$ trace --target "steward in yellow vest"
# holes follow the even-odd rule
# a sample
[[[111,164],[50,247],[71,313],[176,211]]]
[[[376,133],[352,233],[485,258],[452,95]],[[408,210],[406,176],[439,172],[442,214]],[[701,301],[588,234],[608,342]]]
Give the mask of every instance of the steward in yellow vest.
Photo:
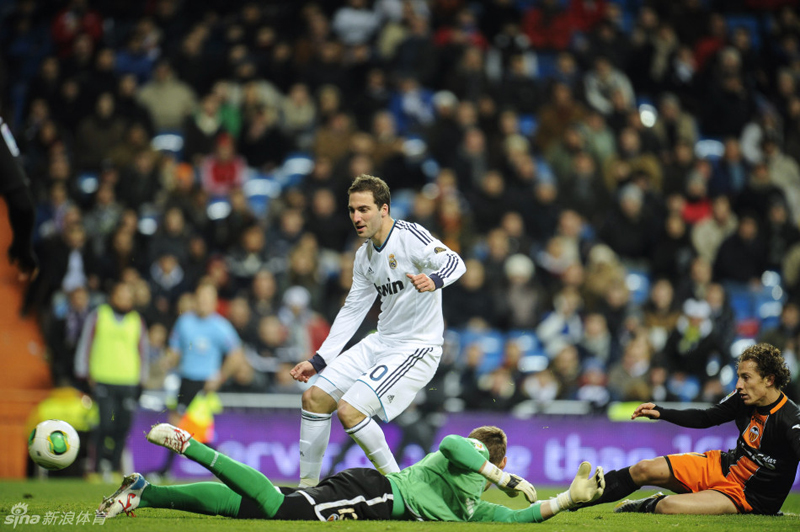
[[[136,411],[141,387],[147,374],[147,329],[142,318],[133,308],[133,296],[130,287],[125,283],[119,282],[113,287],[108,303],[102,305],[90,314],[85,323],[76,352],[75,363],[75,374],[77,378],[87,380],[89,390],[99,409],[99,424],[93,438],[97,459],[95,471],[103,474],[106,480],[115,480],[111,473],[120,473],[122,451]]]

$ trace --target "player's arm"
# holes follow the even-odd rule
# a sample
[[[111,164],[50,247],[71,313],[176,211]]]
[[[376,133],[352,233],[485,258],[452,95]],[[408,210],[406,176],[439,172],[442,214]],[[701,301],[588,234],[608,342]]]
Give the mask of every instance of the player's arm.
[[[659,406],[651,402],[641,404],[634,411],[631,418],[646,417],[650,419],[660,419],[686,428],[706,428],[724,423],[735,419],[736,413],[741,404],[741,399],[735,391],[725,398],[718,404],[706,409],[670,409]]]
[[[423,240],[412,240],[415,245],[411,252],[412,261],[422,270],[432,272],[428,274],[422,273],[407,273],[416,289],[421,292],[432,291],[446,287],[458,280],[466,271],[466,266],[459,254],[449,249],[444,243],[434,238],[428,231],[417,224],[414,224],[415,230],[423,235]]]
[[[796,459],[800,461],[800,415],[796,415],[793,419],[790,419],[788,423],[789,427],[786,433],[786,437],[793,452]]]
[[[507,507],[482,501],[478,504],[470,520],[471,521],[494,522],[539,523],[551,518],[561,512],[595,500],[601,496],[605,488],[605,480],[602,468],[598,467],[591,475],[591,464],[587,462],[582,462],[575,477],[568,490],[547,501],[538,502],[523,510],[513,510]]]
[[[328,336],[312,359],[298,363],[290,372],[291,376],[296,380],[303,382],[308,382],[309,378],[324,369],[330,361],[340,354],[343,348],[355,333],[378,296],[377,292],[358,266],[360,255],[357,255],[353,273],[353,283],[342,307],[335,318]]]
[[[484,448],[480,442],[455,435],[448,435],[443,440],[438,450],[452,463],[464,469],[479,473],[496,485],[510,496],[514,497],[522,493],[530,503],[536,502],[536,490],[530,483],[521,477],[506,472],[490,462],[479,450]]]

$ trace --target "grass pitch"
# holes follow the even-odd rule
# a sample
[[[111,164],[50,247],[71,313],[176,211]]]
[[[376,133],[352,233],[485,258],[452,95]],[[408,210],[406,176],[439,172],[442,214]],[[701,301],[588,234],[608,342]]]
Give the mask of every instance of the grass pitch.
[[[140,531],[156,531],[167,530],[171,532],[240,531],[289,530],[293,532],[313,532],[333,529],[357,532],[453,532],[459,530],[483,530],[487,527],[501,529],[505,532],[530,531],[532,526],[554,531],[606,532],[623,530],[627,532],[660,532],[689,529],[700,532],[799,531],[800,527],[800,493],[791,493],[783,507],[784,517],[746,516],[670,516],[631,514],[614,514],[610,504],[574,512],[563,513],[541,524],[434,523],[386,521],[359,522],[347,521],[330,523],[246,520],[204,516],[169,510],[144,509],[137,511],[135,519],[124,516],[94,523],[94,511],[104,495],[110,495],[118,486],[106,484],[92,484],[79,480],[53,480],[46,481],[0,481],[0,532],[8,530],[95,530],[101,526],[105,529]],[[488,500],[515,508],[525,507],[519,499],[510,499],[497,489],[491,489],[483,496]],[[24,516],[41,516],[36,524],[23,524],[21,519],[13,526],[12,508],[20,503],[28,505]],[[541,488],[539,492],[540,499],[547,499],[565,488]],[[646,496],[654,492],[642,490],[635,497]],[[17,506],[15,513],[20,514],[23,507]],[[44,520],[47,515],[52,519],[45,525]]]

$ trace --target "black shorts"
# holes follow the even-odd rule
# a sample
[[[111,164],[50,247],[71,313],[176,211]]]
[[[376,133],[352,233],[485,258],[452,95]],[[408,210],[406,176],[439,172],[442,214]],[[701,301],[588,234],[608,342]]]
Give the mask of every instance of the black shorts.
[[[364,520],[391,520],[394,499],[391,485],[386,477],[376,470],[365,468],[352,468],[326,478],[313,488],[295,489],[280,489],[285,495],[284,501],[273,519],[280,520],[309,520],[330,521],[351,519]],[[237,518],[267,518],[254,500],[243,497]]]
[[[192,380],[190,379],[182,378],[177,398],[177,405],[176,412],[182,415],[184,414],[188,406],[198,393],[203,390],[206,381]]]

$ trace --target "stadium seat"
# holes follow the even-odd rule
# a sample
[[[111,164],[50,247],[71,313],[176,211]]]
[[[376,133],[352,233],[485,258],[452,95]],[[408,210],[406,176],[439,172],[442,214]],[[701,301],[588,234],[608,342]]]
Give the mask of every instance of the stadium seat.
[[[761,34],[761,19],[756,16],[744,14],[739,14],[735,15],[726,15],[725,18],[728,28],[729,34],[732,34],[734,30],[743,27],[749,31],[750,36],[753,48],[757,51],[761,48],[762,43]]]
[[[158,151],[171,153],[178,161],[182,161],[182,153],[184,145],[184,138],[182,132],[178,131],[163,131],[153,137],[151,141],[151,147]]]
[[[778,325],[780,321],[780,317],[783,310],[783,306],[786,300],[786,296],[781,286],[777,285],[769,286],[765,284],[761,291],[755,292],[753,296],[754,313],[761,323],[762,330],[774,327]]]
[[[220,220],[229,217],[231,210],[231,206],[229,201],[224,198],[215,198],[208,202],[206,210],[209,220],[214,221]]]
[[[650,282],[649,274],[642,270],[636,270],[630,269],[626,276],[626,285],[631,295],[631,302],[637,305],[641,305],[649,298]]]
[[[737,369],[735,363],[730,363],[722,367],[719,374],[720,382],[726,395],[735,389],[737,378]]]
[[[524,136],[528,137],[532,137],[535,135],[538,128],[538,119],[535,115],[531,114],[522,114],[518,117],[520,133]]]
[[[744,350],[752,345],[756,343],[754,339],[750,338],[742,337],[738,337],[731,343],[730,354],[732,360],[737,359]]]
[[[689,376],[680,377],[676,376],[670,377],[667,383],[667,389],[681,401],[688,402],[694,401],[700,392],[701,388],[700,382],[697,377],[689,375]]]
[[[540,180],[555,182],[556,178],[550,165],[546,161],[543,157],[536,157],[535,160],[536,166],[536,170]]]
[[[537,76],[539,79],[546,80],[554,77],[557,73],[557,55],[554,53],[549,53],[541,52],[537,54]]]
[[[730,303],[732,307],[737,320],[743,320],[752,319],[756,317],[754,310],[753,299],[751,293],[745,288],[739,287],[727,286],[726,290],[728,294]]]
[[[507,333],[506,340],[516,342],[522,352],[522,357],[519,363],[519,370],[526,373],[541,371],[547,368],[549,364],[549,359],[540,341],[533,331],[527,330],[514,330]]]
[[[644,105],[655,106],[655,103],[651,97],[647,95],[643,94],[636,95],[636,107],[637,109]]]
[[[630,34],[633,29],[635,25],[636,19],[636,13],[629,11],[623,11],[621,17],[620,24],[620,28],[622,32],[626,34]]]
[[[393,191],[391,197],[391,207],[392,217],[396,219],[404,219],[411,213],[413,206],[415,194],[413,190],[407,189],[398,189],[400,190]]]
[[[279,169],[274,172],[274,177],[284,189],[299,185],[305,178],[309,174],[313,171],[314,165],[314,160],[312,156],[306,153],[297,152],[288,155]]]
[[[78,175],[77,178],[78,189],[82,196],[89,196],[96,192],[99,187],[99,178],[98,174],[91,172],[85,172]]]
[[[459,358],[463,366],[466,361],[466,354],[467,348],[473,344],[478,343],[484,354],[482,360],[477,369],[478,374],[482,375],[491,372],[501,364],[504,352],[505,338],[501,332],[495,330],[483,331],[475,331],[467,329],[461,331],[460,336]]]
[[[716,162],[724,155],[724,145],[721,140],[712,138],[703,138],[696,142],[694,151],[696,156],[700,159],[707,159]]]
[[[243,185],[243,191],[248,202],[250,208],[256,216],[263,219],[267,215],[270,201],[281,194],[281,187],[277,181],[271,177],[264,174],[253,174],[249,180]]]

